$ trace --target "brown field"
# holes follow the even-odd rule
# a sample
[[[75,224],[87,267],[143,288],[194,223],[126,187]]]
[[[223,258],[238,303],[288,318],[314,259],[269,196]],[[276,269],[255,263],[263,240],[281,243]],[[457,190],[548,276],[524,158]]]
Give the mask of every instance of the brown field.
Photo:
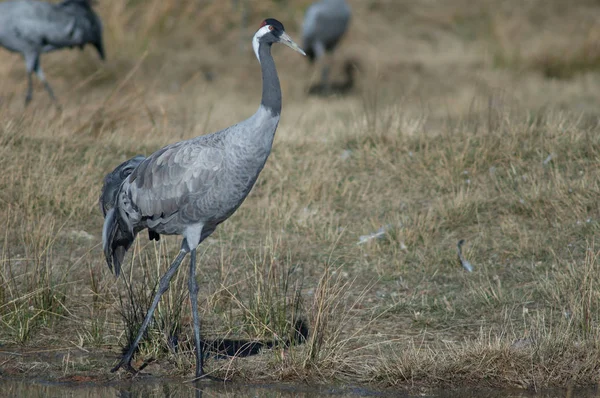
[[[468,1],[354,0],[351,30],[332,61],[337,72],[350,57],[360,64],[359,85],[350,96],[324,99],[306,96],[307,87],[319,76],[299,55],[282,46],[273,48],[284,95],[283,113],[270,159],[246,203],[199,248],[200,305],[205,339],[284,340],[294,318],[305,317],[311,330],[307,343],[289,348],[272,348],[247,358],[209,359],[206,370],[215,376],[238,381],[306,381],[310,383],[356,383],[380,388],[493,387],[541,388],[590,385],[600,382],[600,244],[594,241],[600,229],[600,4],[593,0]],[[260,71],[249,42],[256,26],[267,16],[277,17],[298,42],[303,12],[309,1],[221,1],[100,1],[96,8],[104,21],[107,62],[101,63],[92,49],[45,54],[41,63],[64,109],[58,113],[38,83],[30,106],[24,110],[25,73],[20,56],[0,51],[0,221],[4,226],[0,241],[0,374],[68,380],[104,380],[114,377],[109,371],[146,308],[156,281],[179,249],[180,237],[166,237],[156,244],[141,234],[127,257],[123,276],[116,280],[106,267],[101,248],[102,218],[97,203],[103,176],[131,155],[151,153],[165,144],[222,129],[254,113],[260,99]],[[182,267],[156,314],[156,319],[136,358],[136,365],[154,360],[145,370],[157,375],[192,376],[193,368],[186,267]],[[475,271],[467,273],[458,260],[456,245],[460,239]],[[384,236],[358,245],[359,239],[384,227]]]

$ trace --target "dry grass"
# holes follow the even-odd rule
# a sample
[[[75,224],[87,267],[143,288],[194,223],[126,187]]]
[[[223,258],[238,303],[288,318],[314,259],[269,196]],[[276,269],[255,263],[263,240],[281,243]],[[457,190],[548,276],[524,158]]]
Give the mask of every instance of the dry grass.
[[[274,49],[284,92],[284,112],[270,160],[245,205],[200,247],[201,308],[205,337],[287,340],[294,319],[305,317],[311,326],[307,344],[286,348],[282,345],[248,358],[210,359],[206,369],[217,376],[234,379],[328,382],[347,381],[391,387],[479,386],[536,388],[597,383],[599,370],[600,268],[598,261],[600,136],[598,129],[600,75],[591,69],[596,61],[574,68],[598,27],[590,23],[566,37],[544,28],[551,21],[574,27],[580,14],[600,13],[584,1],[563,14],[560,2],[516,12],[526,36],[552,49],[560,37],[574,52],[551,51],[552,61],[524,46],[515,51],[516,35],[509,0],[494,14],[491,4],[436,4],[380,0],[353,4],[356,14],[351,33],[335,60],[357,55],[363,67],[361,85],[353,96],[323,100],[304,96],[313,71],[282,47]],[[0,344],[4,353],[0,362],[7,373],[29,374],[43,367],[53,377],[88,373],[103,379],[137,323],[157,280],[180,246],[175,236],[151,244],[141,236],[132,250],[122,278],[116,281],[104,264],[99,242],[102,220],[96,202],[103,176],[122,160],[139,153],[148,154],[165,144],[222,128],[253,113],[260,96],[259,70],[247,41],[261,15],[277,15],[296,39],[305,1],[292,5],[251,2],[247,9],[221,9],[222,2],[156,2],[114,2],[98,5],[106,24],[108,63],[100,65],[91,51],[45,55],[45,71],[65,109],[57,113],[39,86],[30,109],[21,108],[25,82],[18,57],[6,55],[0,69],[0,221],[5,226],[0,261]],[[155,321],[137,358],[158,360],[147,367],[155,374],[189,375],[193,365],[186,273],[182,271],[159,306]],[[538,71],[551,64],[569,65],[569,81],[546,80]],[[474,266],[474,273],[465,273],[457,259],[455,244],[465,238],[465,256]],[[359,239],[383,227],[384,236],[358,245]],[[59,355],[46,355],[41,363],[36,356],[49,350]],[[247,18],[250,28],[238,28]],[[204,81],[207,72],[216,80]]]

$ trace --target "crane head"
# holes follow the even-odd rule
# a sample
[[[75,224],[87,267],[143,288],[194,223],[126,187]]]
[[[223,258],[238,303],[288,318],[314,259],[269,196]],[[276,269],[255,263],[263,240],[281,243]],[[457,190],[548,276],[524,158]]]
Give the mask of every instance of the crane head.
[[[253,39],[253,45],[255,52],[258,58],[258,48],[261,43],[269,44],[280,43],[289,47],[303,55],[307,55],[291,38],[285,31],[283,24],[277,20],[272,18],[268,18],[263,21],[260,26]]]

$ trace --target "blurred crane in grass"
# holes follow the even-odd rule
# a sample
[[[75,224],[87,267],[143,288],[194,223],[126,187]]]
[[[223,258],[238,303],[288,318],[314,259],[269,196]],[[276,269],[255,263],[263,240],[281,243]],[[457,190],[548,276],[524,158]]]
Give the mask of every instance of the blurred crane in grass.
[[[311,63],[315,61],[323,62],[321,77],[321,83],[326,91],[328,85],[329,71],[329,66],[324,59],[326,53],[333,51],[347,30],[351,15],[351,10],[345,0],[321,0],[312,4],[306,11],[302,28],[303,46]]]
[[[285,32],[282,23],[273,19],[267,19],[261,24],[252,41],[253,48],[262,70],[262,99],[256,113],[244,121],[215,133],[168,145],[146,158],[135,158],[121,165],[109,175],[100,199],[105,218],[102,235],[104,253],[109,268],[119,275],[124,256],[138,233],[145,229],[157,235],[183,235],[180,252],[160,281],[156,294],[135,339],[126,353],[112,371],[122,367],[131,372],[136,372],[131,363],[132,357],[152,318],[161,296],[168,288],[171,280],[186,255],[190,252],[190,268],[188,283],[193,319],[197,378],[203,375],[203,359],[197,298],[198,290],[196,279],[196,250],[198,245],[215,231],[217,226],[231,216],[243,202],[255,183],[269,156],[282,109],[281,87],[271,52],[272,43],[282,43],[300,53],[305,54]],[[115,191],[114,184],[121,184]]]
[[[21,53],[25,61],[27,72],[28,84],[25,101],[25,105],[29,104],[32,98],[32,75],[34,71],[43,84],[50,97],[58,106],[58,102],[50,85],[46,79],[41,67],[40,60],[41,54],[63,48],[84,47],[87,43],[91,44],[96,48],[101,59],[105,58],[102,36],[102,25],[100,19],[91,6],[91,0],[65,0],[60,3],[56,4],[33,0],[13,0],[0,3],[0,46],[4,47],[10,51]]]

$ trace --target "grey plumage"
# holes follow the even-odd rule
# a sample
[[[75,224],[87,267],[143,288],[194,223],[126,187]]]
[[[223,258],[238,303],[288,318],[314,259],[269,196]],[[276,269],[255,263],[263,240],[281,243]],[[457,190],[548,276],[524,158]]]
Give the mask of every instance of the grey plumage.
[[[113,210],[117,201],[117,195],[122,184],[125,180],[133,171],[146,157],[138,155],[118,165],[112,172],[105,176],[104,182],[99,199],[100,208],[105,218],[112,219],[117,216]],[[114,263],[116,267],[115,272],[118,276],[120,272],[120,266],[127,251],[133,243],[130,234],[117,230],[112,238],[115,243],[115,249],[112,254],[113,259],[109,266]],[[156,233],[149,230],[149,239],[158,241],[161,237]]]
[[[143,155],[138,155],[120,164],[110,173],[105,176],[103,185],[99,199],[100,208],[104,216],[106,216],[107,212],[115,206],[118,191],[122,183],[145,158]]]
[[[102,60],[105,56],[102,38],[102,25],[100,19],[91,7],[90,0],[65,0],[61,3],[55,4],[33,0],[13,0],[0,3],[0,46],[4,47],[10,51],[21,53],[25,61],[28,78],[28,86],[25,100],[25,104],[30,103],[32,96],[32,83],[31,74],[35,72],[53,101],[58,103],[51,87],[45,78],[40,63],[40,54],[64,48],[83,47],[87,44],[93,44]]]
[[[107,210],[103,230],[103,247],[107,264],[118,275],[124,254],[140,231],[147,229],[155,234],[182,235],[184,239],[179,254],[165,275],[161,278],[158,290],[135,341],[113,371],[123,367],[135,372],[130,364],[133,354],[150,320],[159,300],[186,254],[190,253],[190,269],[189,286],[193,317],[196,348],[196,377],[202,376],[202,358],[197,309],[197,287],[195,277],[195,265],[196,247],[207,237],[240,206],[252,188],[270,153],[282,106],[280,85],[271,51],[271,45],[278,42],[285,44],[297,51],[304,53],[284,31],[283,24],[273,19],[266,19],[253,38],[253,47],[261,65],[263,84],[261,103],[256,113],[244,121],[215,133],[168,145],[143,160],[120,185],[112,208]],[[118,169],[112,172],[121,175]]]
[[[302,29],[303,45],[308,58],[311,62],[322,57],[325,52],[333,51],[347,30],[351,15],[351,11],[349,5],[343,0],[321,0],[312,4],[306,11]]]

